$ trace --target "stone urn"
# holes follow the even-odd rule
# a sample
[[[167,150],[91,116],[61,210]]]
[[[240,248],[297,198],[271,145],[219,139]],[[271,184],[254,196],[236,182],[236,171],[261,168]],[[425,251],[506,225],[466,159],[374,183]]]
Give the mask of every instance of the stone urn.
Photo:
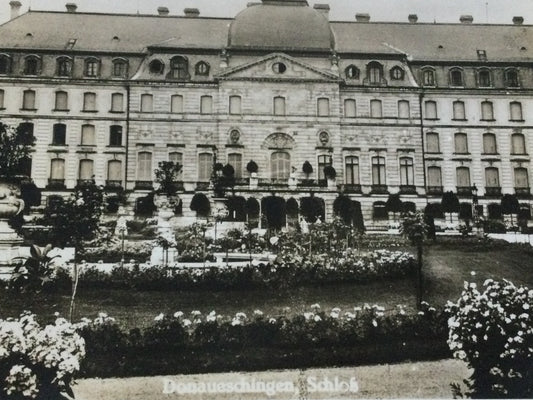
[[[20,197],[20,185],[16,181],[3,178],[0,177],[0,246],[9,246],[21,244],[22,240],[14,230],[9,225],[9,220],[13,217],[23,212],[25,206],[24,202]]]

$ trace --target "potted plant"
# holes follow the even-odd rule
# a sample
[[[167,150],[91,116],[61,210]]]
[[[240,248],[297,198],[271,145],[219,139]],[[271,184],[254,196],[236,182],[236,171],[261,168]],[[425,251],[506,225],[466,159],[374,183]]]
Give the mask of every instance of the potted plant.
[[[310,176],[313,172],[313,168],[309,161],[306,160],[303,164],[302,167],[302,172],[305,174],[306,178],[304,181],[304,184],[311,184],[312,182],[313,181],[309,179],[309,174]]]
[[[247,165],[246,168],[250,175],[250,180],[249,184],[251,189],[257,188],[258,184],[258,180],[257,176],[258,166],[256,162],[252,160],[250,160]]]
[[[336,175],[336,171],[334,167],[330,165],[328,165],[324,167],[324,174],[327,180],[329,189],[330,188],[336,188],[336,182],[335,184]]]

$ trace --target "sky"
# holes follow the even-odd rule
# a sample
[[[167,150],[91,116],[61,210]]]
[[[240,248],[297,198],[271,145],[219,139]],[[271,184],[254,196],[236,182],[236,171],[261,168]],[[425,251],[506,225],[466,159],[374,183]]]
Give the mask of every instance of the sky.
[[[316,0],[316,3],[329,3],[331,8],[330,19],[339,21],[353,20],[356,13],[369,13],[372,21],[395,21],[406,22],[408,14],[417,14],[420,22],[458,22],[460,15],[466,14],[473,15],[475,23],[511,23],[513,16],[523,16],[526,24],[533,24],[533,0],[328,0]],[[202,16],[221,17],[232,17],[246,6],[247,2],[259,0],[20,0],[22,4],[22,11],[25,12],[30,6],[32,10],[65,10],[65,2],[77,2],[79,12],[112,12],[129,13],[156,14],[157,6],[165,6],[169,8],[171,14],[178,15],[183,15],[183,9],[187,7],[199,8]],[[9,0],[0,0],[0,24],[8,21],[10,17],[10,11]],[[315,0],[309,0],[310,5],[314,4]]]

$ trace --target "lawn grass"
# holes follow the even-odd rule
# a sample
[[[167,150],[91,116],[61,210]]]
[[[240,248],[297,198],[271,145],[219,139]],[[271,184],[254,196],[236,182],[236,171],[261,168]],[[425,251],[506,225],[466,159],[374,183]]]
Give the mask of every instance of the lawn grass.
[[[346,311],[366,303],[383,305],[387,309],[392,309],[401,303],[409,309],[415,309],[415,283],[411,277],[402,279],[361,284],[319,285],[278,290],[266,289],[243,291],[215,291],[141,292],[130,290],[80,290],[77,297],[75,319],[83,317],[94,317],[100,312],[105,312],[116,318],[123,328],[144,327],[152,323],[155,316],[161,313],[173,313],[178,310],[188,312],[195,310],[207,313],[213,310],[223,314],[233,315],[237,312],[251,313],[258,308],[268,315],[299,313],[318,302],[325,311],[337,306]],[[461,293],[464,281],[477,282],[480,286],[486,278],[498,279],[505,278],[517,284],[523,284],[533,287],[533,252],[513,246],[474,252],[465,247],[456,247],[438,244],[425,247],[424,264],[424,300],[435,306],[443,307],[447,300],[455,301]],[[31,310],[47,320],[52,320],[55,311],[67,317],[70,297],[58,294],[15,295],[0,289],[0,318],[18,316],[23,310]],[[475,270],[475,277],[470,273]]]

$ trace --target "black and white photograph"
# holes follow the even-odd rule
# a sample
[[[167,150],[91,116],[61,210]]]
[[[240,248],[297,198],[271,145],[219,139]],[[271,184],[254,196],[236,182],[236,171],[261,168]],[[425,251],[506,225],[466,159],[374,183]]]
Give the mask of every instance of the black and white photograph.
[[[308,400],[474,398],[533,398],[533,59],[533,1],[529,0],[67,0],[65,0],[0,0],[0,400]]]

